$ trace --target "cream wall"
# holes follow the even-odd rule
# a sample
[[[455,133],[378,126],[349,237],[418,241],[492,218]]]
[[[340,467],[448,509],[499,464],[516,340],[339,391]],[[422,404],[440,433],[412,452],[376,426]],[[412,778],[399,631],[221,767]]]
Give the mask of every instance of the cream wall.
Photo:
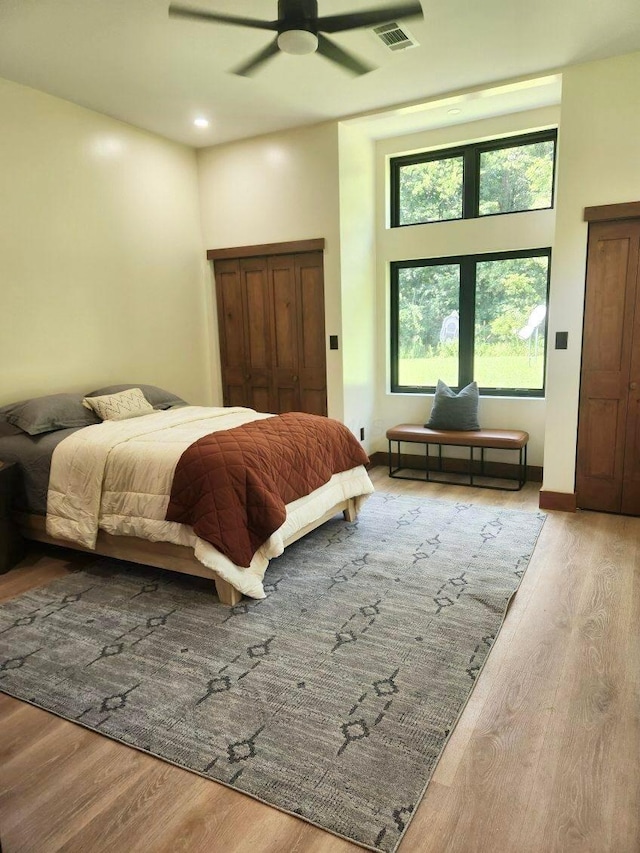
[[[425,423],[431,410],[433,394],[391,394],[390,389],[389,266],[390,261],[554,246],[555,211],[551,210],[535,211],[499,217],[491,217],[389,229],[388,163],[389,157],[414,151],[438,148],[557,126],[560,118],[559,107],[548,107],[379,141],[376,146],[377,193],[376,216],[378,325],[376,418],[373,437],[375,450],[387,450],[385,432],[388,427],[401,423]],[[545,400],[537,398],[482,397],[479,408],[480,424],[484,427],[524,429],[530,433],[529,464],[542,466],[545,422]]]
[[[344,421],[359,439],[364,428],[363,445],[368,453],[371,449],[376,400],[376,374],[377,364],[375,266],[376,251],[375,238],[375,153],[373,143],[361,129],[341,124],[339,128],[340,162],[339,166],[342,329]]]
[[[86,391],[110,383],[132,381],[164,386],[194,402],[210,402],[210,390],[204,261],[199,219],[196,152],[82,108],[8,81],[0,80],[0,318],[0,404],[33,395],[68,390]]]
[[[329,416],[342,420],[344,416],[342,385],[342,350],[328,350],[328,335],[338,334],[342,343],[342,315],[340,277],[340,218],[338,142],[338,128],[335,122],[265,136],[201,150],[198,154],[201,200],[201,211],[205,248],[222,248],[319,238],[325,238],[324,266]],[[222,401],[219,371],[215,371],[215,401]],[[216,323],[212,327],[212,352],[219,353]]]
[[[575,464],[587,235],[587,226],[583,219],[584,207],[640,200],[640,52],[629,55],[569,68],[563,72],[562,126],[559,148],[556,235],[552,266],[549,320],[551,339],[557,330],[569,331],[568,350],[549,352],[547,372],[548,396],[544,457],[545,461],[543,490],[573,494],[575,479]]]

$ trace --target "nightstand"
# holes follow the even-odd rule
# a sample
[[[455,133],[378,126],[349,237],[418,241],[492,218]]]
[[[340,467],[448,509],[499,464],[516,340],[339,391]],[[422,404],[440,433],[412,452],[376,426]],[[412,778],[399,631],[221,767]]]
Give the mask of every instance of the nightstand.
[[[4,463],[0,461],[0,573],[6,572],[21,560],[25,552],[24,543],[11,517],[14,491],[16,486],[19,469],[17,463]]]

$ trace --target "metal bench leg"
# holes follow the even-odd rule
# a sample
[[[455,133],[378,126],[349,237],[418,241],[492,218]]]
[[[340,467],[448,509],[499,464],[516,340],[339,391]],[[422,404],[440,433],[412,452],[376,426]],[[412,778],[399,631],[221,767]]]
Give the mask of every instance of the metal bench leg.
[[[388,441],[388,450],[389,472],[389,476],[395,478],[401,469],[401,449],[399,440],[396,442],[397,446],[397,468],[393,469],[393,454],[392,441],[390,438]]]
[[[519,456],[518,479],[518,483],[520,490],[522,487],[524,482],[523,479],[524,474],[523,471],[523,450],[522,446],[519,450]]]
[[[526,483],[527,479],[527,446],[525,443],[524,448],[521,448],[520,453],[520,458],[521,462],[520,467],[520,485],[521,489]]]

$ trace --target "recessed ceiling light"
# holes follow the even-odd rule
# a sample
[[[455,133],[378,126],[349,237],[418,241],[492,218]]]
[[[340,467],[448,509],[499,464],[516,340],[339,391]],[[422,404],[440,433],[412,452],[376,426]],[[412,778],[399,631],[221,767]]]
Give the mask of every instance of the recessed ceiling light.
[[[209,120],[203,117],[198,117],[194,119],[193,123],[196,127],[201,128],[207,128],[209,125]]]
[[[452,108],[448,110],[447,109],[448,114],[453,115],[457,115],[461,113],[461,110],[457,108]]]

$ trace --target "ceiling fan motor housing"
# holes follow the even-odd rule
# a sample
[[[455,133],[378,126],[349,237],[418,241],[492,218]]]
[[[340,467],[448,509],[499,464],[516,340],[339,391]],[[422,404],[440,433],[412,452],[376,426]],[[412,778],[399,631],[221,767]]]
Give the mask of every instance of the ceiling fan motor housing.
[[[292,30],[304,30],[316,34],[317,32],[318,6],[317,0],[278,0],[278,20],[279,24],[278,31],[280,33]]]

